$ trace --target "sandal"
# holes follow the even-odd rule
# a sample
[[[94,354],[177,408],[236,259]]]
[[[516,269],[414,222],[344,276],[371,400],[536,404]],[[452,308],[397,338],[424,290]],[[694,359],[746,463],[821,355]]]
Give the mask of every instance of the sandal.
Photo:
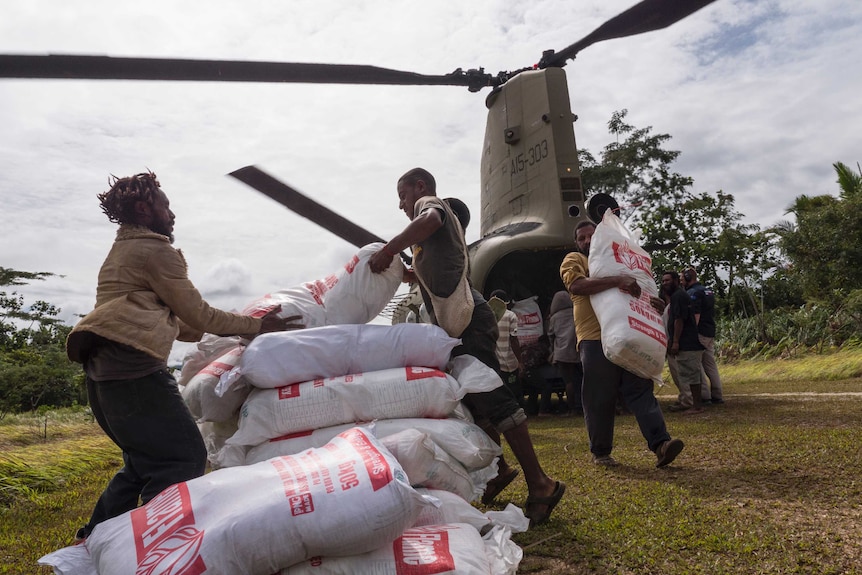
[[[481,499],[481,503],[487,505],[494,501],[497,496],[518,476],[519,470],[515,468],[509,468],[509,471],[504,475],[499,475],[490,481],[489,480]]]
[[[566,489],[566,484],[557,480],[554,492],[550,496],[542,497],[528,496],[526,504],[528,510],[525,514],[530,520],[530,527],[540,525],[546,522],[549,518],[553,510],[561,499]],[[547,506],[545,512],[530,512],[529,507],[532,505],[543,505]]]

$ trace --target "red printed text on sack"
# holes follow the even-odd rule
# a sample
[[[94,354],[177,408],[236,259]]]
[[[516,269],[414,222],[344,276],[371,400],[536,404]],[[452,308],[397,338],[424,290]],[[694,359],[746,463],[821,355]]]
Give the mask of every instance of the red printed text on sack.
[[[667,345],[667,334],[663,329],[659,329],[644,322],[636,318],[629,316],[628,319],[630,328],[645,334],[665,346]]]
[[[360,483],[355,468],[355,460],[350,460],[339,463],[338,467],[338,478],[342,491],[346,491],[352,488],[360,486]]]
[[[454,560],[449,549],[448,531],[431,528],[416,528],[409,530],[393,543],[397,575],[432,575],[440,573],[455,572]]]
[[[351,429],[339,435],[346,439],[361,456],[370,480],[373,491],[377,491],[382,488],[386,487],[393,479],[391,470],[384,456],[374,447],[363,433],[355,429]]]
[[[422,367],[406,367],[406,380],[409,381],[432,378],[445,378],[445,374],[441,371],[437,369]]]
[[[288,498],[288,502],[291,510],[291,516],[297,516],[314,512],[314,506],[311,494],[309,493],[303,493],[301,494],[295,495]]]
[[[325,294],[335,286],[338,281],[338,277],[333,274],[321,280],[305,283],[304,287],[309,290],[316,303],[323,306]]]
[[[345,269],[348,274],[352,274],[356,266],[359,262],[358,254],[353,256],[353,258],[345,265]]]
[[[308,477],[305,473],[296,456],[284,456],[269,460],[271,465],[275,468],[284,486],[285,494],[293,516],[314,512],[314,501],[310,491]],[[324,478],[324,484],[330,483],[328,475]],[[331,485],[327,485],[327,492],[331,492]],[[319,479],[314,483],[319,483]]]
[[[242,348],[238,345],[237,347],[220,357],[221,361],[217,360],[212,362],[201,371],[202,374],[217,376],[220,376],[224,373],[231,370],[236,364],[237,360],[242,355]]]
[[[522,328],[526,326],[533,326],[541,324],[541,318],[539,312],[531,312],[529,313],[521,314],[517,314],[518,320],[518,327]]]
[[[652,276],[651,259],[645,255],[632,250],[627,241],[622,244],[612,241],[612,247],[615,259],[619,263],[629,269],[633,270],[641,270]]]
[[[264,299],[253,303],[248,306],[242,311],[242,315],[249,316],[255,318],[261,318],[271,311],[277,308],[280,304]],[[266,296],[267,299],[270,296]]]
[[[632,311],[644,317],[649,321],[659,324],[663,323],[661,317],[649,302],[649,297],[646,293],[642,291],[641,298],[636,300],[633,298],[629,298],[629,306]]]
[[[155,564],[165,567],[165,561],[172,561],[174,566],[168,571],[185,575],[195,575],[204,571],[205,566],[197,553],[204,533],[194,527],[195,520],[187,484],[183,482],[170,486],[143,506],[130,512],[130,519],[140,573],[150,572]]]
[[[298,397],[300,396],[300,383],[296,383],[285,386],[277,388],[277,394],[278,400],[282,400],[287,399]]]

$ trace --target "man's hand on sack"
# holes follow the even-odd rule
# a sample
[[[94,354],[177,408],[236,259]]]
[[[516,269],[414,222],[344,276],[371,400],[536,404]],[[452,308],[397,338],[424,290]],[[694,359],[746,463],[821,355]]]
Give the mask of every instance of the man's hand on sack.
[[[630,294],[631,295],[636,298],[639,298],[641,294],[641,288],[636,279],[630,276],[621,275],[619,278],[619,289]]]
[[[679,341],[675,341],[669,346],[668,350],[668,354],[674,356],[678,355],[680,351],[679,346]]]
[[[368,263],[373,273],[380,273],[389,268],[393,260],[393,255],[389,252],[385,246],[375,253],[369,258]]]
[[[659,314],[662,314],[667,304],[663,299],[656,297],[650,295],[650,303],[653,308],[656,309]]]
[[[301,314],[282,318],[277,315],[283,310],[280,304],[263,316],[261,328],[258,334],[280,331],[285,331],[296,330],[305,328],[305,325],[301,323],[302,318]]]

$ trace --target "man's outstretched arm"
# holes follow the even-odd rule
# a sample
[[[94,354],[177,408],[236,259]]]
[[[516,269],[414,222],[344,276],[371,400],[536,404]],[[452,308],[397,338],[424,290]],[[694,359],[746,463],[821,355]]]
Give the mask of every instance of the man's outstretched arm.
[[[405,227],[403,231],[390,240],[386,245],[369,259],[369,264],[373,273],[379,273],[387,269],[391,263],[393,256],[401,251],[426,239],[439,229],[443,224],[442,216],[437,209],[428,209],[417,216]]]

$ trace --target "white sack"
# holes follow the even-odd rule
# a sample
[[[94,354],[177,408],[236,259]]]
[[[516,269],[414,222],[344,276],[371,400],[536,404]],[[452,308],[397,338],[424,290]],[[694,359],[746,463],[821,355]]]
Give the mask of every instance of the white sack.
[[[45,555],[38,559],[38,565],[52,567],[54,575],[98,575],[93,558],[84,544],[80,544],[62,548]]]
[[[317,557],[281,571],[281,575],[486,575],[514,575],[523,553],[506,535],[503,529],[498,528],[502,537],[490,536],[484,540],[472,526],[465,524],[446,524],[411,528],[393,542],[372,552],[352,557]]]
[[[223,422],[199,422],[198,426],[204,441],[207,451],[207,455],[212,469],[218,469],[222,467],[227,467],[239,465],[244,465],[245,459],[245,451],[240,449],[238,457],[235,455],[231,458],[230,450],[225,451],[225,445],[227,440],[238,431],[238,424],[236,419]],[[227,461],[228,464],[223,464],[222,460]]]
[[[334,273],[323,278],[271,293],[249,304],[241,313],[259,318],[279,304],[283,307],[279,316],[284,318],[299,315],[306,328],[345,324],[364,324],[375,318],[385,307],[401,284],[403,265],[390,265],[387,270],[379,274],[372,273],[367,260],[383,247],[383,243],[372,243],[362,248],[344,265]]]
[[[502,386],[503,382],[498,373],[475,357],[470,355],[461,355],[454,358],[447,364],[446,371],[459,382],[462,387],[469,390],[469,393],[486,392]]]
[[[281,310],[277,315],[282,318],[286,318],[294,316],[301,316],[298,322],[303,324],[306,328],[320,327],[326,325],[326,312],[322,301],[318,301],[310,290],[304,284],[270,293],[250,303],[243,309],[242,314],[254,317],[262,317],[277,306],[281,305]]]
[[[473,423],[475,420],[471,412],[462,402],[458,404],[454,410],[447,416],[450,418],[454,418]]]
[[[274,388],[315,379],[375,371],[410,365],[442,369],[446,366],[451,352],[461,341],[449,337],[442,328],[427,324],[399,324],[392,326],[369,324],[356,325],[335,325],[294,331],[263,334],[255,338],[245,350],[238,366],[222,379],[216,393],[223,393],[238,377],[244,377],[255,387]]]
[[[524,514],[523,510],[511,503],[507,504],[504,510],[500,511],[489,510],[481,511],[453,493],[436,489],[416,488],[419,493],[428,495],[438,500],[440,505],[434,506],[424,506],[413,526],[418,526],[449,523],[468,523],[482,533],[487,532],[491,527],[496,526],[507,527],[512,533],[519,533],[528,531],[530,521]]]
[[[195,346],[187,351],[184,357],[180,375],[177,380],[179,386],[186,386],[192,378],[214,360],[239,344],[244,340],[238,336],[219,336],[212,334],[204,334],[200,341]]]
[[[499,527],[494,527],[491,531],[483,536],[484,550],[489,563],[489,573],[503,575],[517,575],[519,565],[523,557],[523,550],[515,543],[511,539],[511,533],[508,529]]]
[[[375,436],[382,438],[407,429],[414,429],[428,435],[434,442],[471,472],[487,468],[502,452],[501,448],[480,428],[473,423],[453,418],[441,419],[408,418],[404,419],[379,420],[374,423]],[[322,446],[333,437],[351,427],[352,424],[338,426],[297,433],[271,439],[249,449],[245,459],[246,464],[252,464],[277,456],[298,453],[307,449]]]
[[[383,247],[384,243],[372,243],[361,248],[337,273],[322,280],[304,285],[316,296],[322,299],[326,312],[326,325],[353,324],[364,324],[375,318],[387,305],[402,282],[403,270],[399,257],[395,255],[386,270],[378,274],[373,273],[367,261]]]
[[[224,395],[220,396],[215,393],[215,389],[222,374],[229,372],[238,363],[243,351],[243,346],[236,345],[211,362],[190,379],[182,390],[182,395],[193,416],[200,421],[222,422],[236,420],[239,411],[250,391],[250,386],[238,382],[229,389]]]
[[[609,289],[590,296],[591,303],[601,327],[603,351],[609,360],[637,375],[660,383],[667,350],[667,336],[661,315],[650,305],[650,297],[658,297],[658,291],[653,276],[650,257],[638,244],[637,239],[611,211],[607,210],[592,237],[589,259],[589,277],[604,277],[625,274],[635,278],[641,289],[641,296],[637,299],[618,289]]]
[[[395,434],[380,438],[381,443],[392,453],[404,470],[412,486],[442,490],[453,493],[468,501],[476,500],[484,491],[487,481],[481,485],[476,485],[464,467],[441,448],[426,434],[413,429],[408,429]]]
[[[240,412],[238,433],[227,442],[236,445],[256,445],[269,439],[287,434],[353,422],[401,418],[436,418],[445,417],[454,410],[466,394],[484,391],[496,382],[489,379],[473,380],[474,385],[486,387],[465,388],[453,377],[439,370],[421,367],[401,367],[392,369],[313,380],[272,389],[256,388],[250,393]],[[226,392],[231,395],[234,385]]]
[[[417,517],[422,505],[432,503],[409,486],[403,471],[391,455],[368,430],[353,427],[322,448],[253,465],[220,470],[168,488],[144,506],[97,525],[86,543],[101,573],[119,575],[176,573],[218,575],[271,575],[281,569],[318,555],[337,556],[354,555],[370,551],[396,539]]]
[[[512,310],[518,318],[517,335],[518,341],[522,346],[531,344],[536,342],[540,336],[544,334],[544,329],[540,307],[537,302],[538,298],[536,295],[535,296],[514,302]]]

